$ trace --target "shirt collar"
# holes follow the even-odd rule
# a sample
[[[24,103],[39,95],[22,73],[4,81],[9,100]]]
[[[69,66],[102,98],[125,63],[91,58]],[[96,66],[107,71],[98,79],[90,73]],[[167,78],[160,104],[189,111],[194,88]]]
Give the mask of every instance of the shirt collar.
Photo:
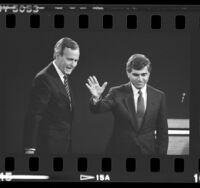
[[[135,97],[138,93],[139,89],[137,89],[131,82],[131,86]],[[145,84],[145,85],[141,90],[142,94],[145,94],[147,89],[147,84]]]
[[[54,59],[53,64],[57,72],[61,79],[63,79],[64,75],[60,69],[58,67],[55,62],[55,61]]]

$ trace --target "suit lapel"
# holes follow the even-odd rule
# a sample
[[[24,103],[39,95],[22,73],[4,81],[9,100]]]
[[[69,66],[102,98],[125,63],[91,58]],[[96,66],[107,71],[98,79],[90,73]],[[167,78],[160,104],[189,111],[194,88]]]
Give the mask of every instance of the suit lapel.
[[[151,116],[152,111],[153,111],[156,100],[156,96],[155,98],[153,91],[152,93],[152,89],[148,86],[147,87],[147,102],[146,111],[144,117],[143,122],[141,126],[141,128],[145,126],[146,125],[148,125],[148,121]]]
[[[125,105],[128,110],[131,122],[132,125],[134,129],[138,130],[138,128],[135,113],[136,115],[135,106],[134,98],[132,90],[130,83],[130,82],[126,85],[127,89],[126,94],[124,100]]]
[[[72,88],[71,89],[71,85],[70,81],[71,83],[70,79],[70,77],[68,81],[69,86],[71,99],[72,107],[72,111],[74,114],[74,109],[76,105],[75,106],[75,102]],[[65,92],[65,93],[69,102],[70,102],[68,97],[66,93],[66,89]]]
[[[127,91],[126,89],[126,94],[124,99],[124,103],[126,107],[128,110],[132,125],[135,130],[140,130],[146,125],[148,125],[149,118],[150,118],[156,102],[156,98],[153,91],[152,90],[148,85],[147,88],[147,102],[146,111],[144,117],[143,122],[140,128],[138,128],[137,123],[136,117],[135,104],[134,100],[133,93],[130,83],[130,82],[126,85]]]
[[[67,97],[67,93],[66,91],[63,83],[62,82],[62,81],[59,76],[58,73],[57,73],[55,68],[52,62],[51,62],[49,66],[50,70],[50,73],[53,78],[54,81],[56,86],[57,86],[59,91],[63,93],[62,94],[66,96],[66,98],[68,101],[69,102],[70,102],[68,96]],[[71,95],[71,92],[70,93]]]

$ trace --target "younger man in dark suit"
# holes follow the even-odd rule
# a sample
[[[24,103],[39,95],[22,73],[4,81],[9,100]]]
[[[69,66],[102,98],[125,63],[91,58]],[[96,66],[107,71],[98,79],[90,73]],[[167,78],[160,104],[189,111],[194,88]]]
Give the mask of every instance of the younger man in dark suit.
[[[105,89],[107,82],[100,86],[96,77],[94,76],[90,76],[86,85],[91,93],[93,98],[90,101],[90,108],[92,112],[97,113],[112,111],[114,118],[114,131],[107,149],[106,154],[113,155],[125,155],[156,154],[167,154],[168,144],[168,125],[166,116],[165,95],[163,92],[148,85],[147,84],[150,76],[151,68],[151,62],[144,54],[133,54],[128,60],[126,67],[126,72],[130,82],[116,87],[112,87],[104,98],[102,98],[102,94]]]
[[[28,107],[28,110],[25,121],[25,154],[34,154],[35,152],[42,153],[65,154],[71,152],[71,135],[72,123],[74,114],[73,97],[68,80],[68,78],[71,73],[77,65],[79,59],[80,53],[79,46],[76,42],[69,38],[61,38],[56,44],[54,48],[54,60],[36,75],[33,81],[32,88],[30,94],[30,103]]]

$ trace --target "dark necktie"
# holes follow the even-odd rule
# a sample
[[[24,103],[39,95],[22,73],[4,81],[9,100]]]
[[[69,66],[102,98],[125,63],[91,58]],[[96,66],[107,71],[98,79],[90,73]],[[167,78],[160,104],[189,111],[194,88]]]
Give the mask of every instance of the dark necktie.
[[[141,90],[139,90],[138,93],[139,95],[137,103],[137,118],[138,126],[140,127],[142,123],[145,111],[144,100],[144,98],[143,98]]]
[[[67,94],[68,97],[70,102],[70,110],[72,110],[72,103],[71,98],[69,85],[68,80],[68,75],[64,75],[63,79],[64,77],[64,84]]]

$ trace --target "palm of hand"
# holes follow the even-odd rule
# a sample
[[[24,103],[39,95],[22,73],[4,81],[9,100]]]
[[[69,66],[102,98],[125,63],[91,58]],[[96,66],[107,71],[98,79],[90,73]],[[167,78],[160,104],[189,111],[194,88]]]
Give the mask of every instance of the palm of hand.
[[[103,93],[104,89],[98,84],[93,84],[91,88],[91,91],[94,96],[98,97]]]
[[[107,82],[103,82],[105,83],[101,86],[100,86],[98,81],[96,77],[94,76],[90,76],[88,79],[88,83],[86,83],[87,88],[89,89],[91,93],[94,97],[99,98],[104,91],[106,86],[107,86]]]

